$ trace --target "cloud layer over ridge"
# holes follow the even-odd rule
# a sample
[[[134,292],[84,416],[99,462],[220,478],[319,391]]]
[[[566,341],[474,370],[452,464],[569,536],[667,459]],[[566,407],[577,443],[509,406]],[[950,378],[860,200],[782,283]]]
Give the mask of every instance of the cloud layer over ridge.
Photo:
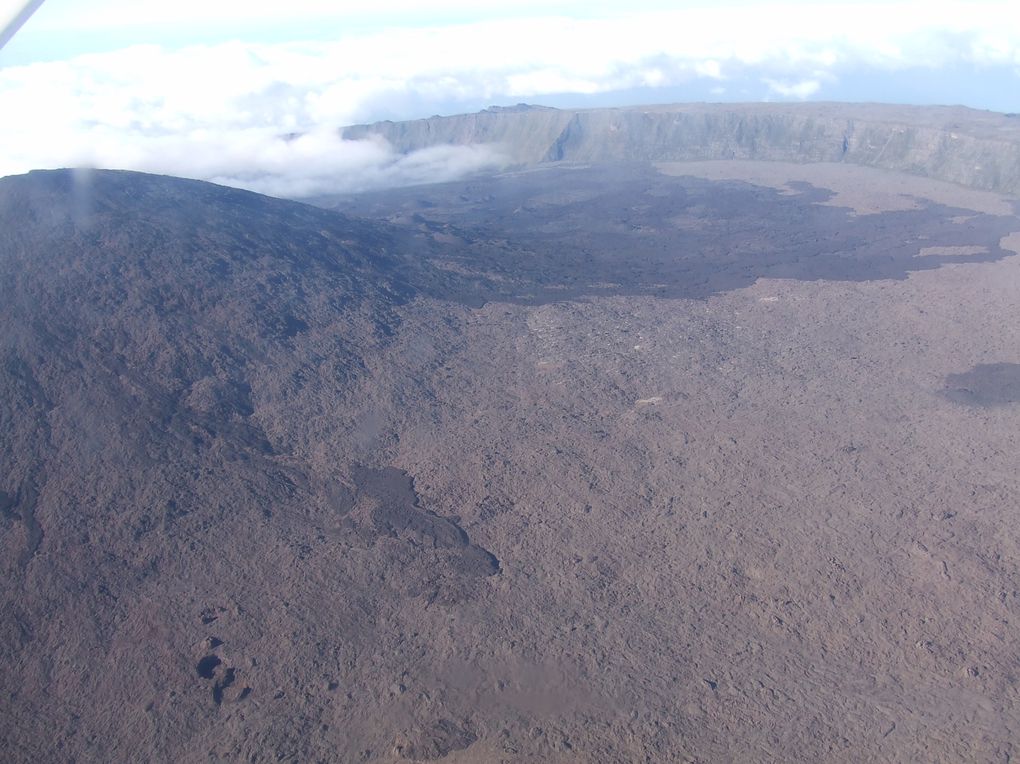
[[[146,43],[72,58],[0,67],[1,176],[44,167],[83,165],[146,170],[212,180],[288,196],[449,179],[500,162],[499,154],[485,147],[436,149],[407,157],[397,156],[384,143],[340,141],[338,127],[356,122],[417,117],[522,101],[575,105],[580,99],[711,100],[723,101],[837,99],[862,93],[863,99],[911,101],[916,89],[891,94],[888,82],[946,82],[974,71],[972,105],[997,107],[1020,91],[1020,13],[1011,2],[939,3],[893,2],[768,5],[750,3],[579,19],[556,16],[501,18],[460,24],[412,26],[340,35],[338,39],[297,42],[218,42],[180,47]],[[982,87],[997,102],[982,103]]]

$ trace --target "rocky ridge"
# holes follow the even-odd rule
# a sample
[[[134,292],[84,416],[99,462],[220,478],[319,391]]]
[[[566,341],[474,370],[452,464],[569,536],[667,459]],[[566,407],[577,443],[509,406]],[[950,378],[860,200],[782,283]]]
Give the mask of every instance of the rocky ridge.
[[[1020,193],[1020,117],[956,107],[925,107],[873,104],[808,103],[802,104],[689,104],[582,110],[519,107],[404,122],[385,122],[344,128],[343,137],[356,140],[380,135],[402,153],[443,144],[462,145],[493,144],[513,166],[529,166],[551,162],[634,161],[679,161],[725,159],[800,162],[838,162],[897,171],[1013,195]]]

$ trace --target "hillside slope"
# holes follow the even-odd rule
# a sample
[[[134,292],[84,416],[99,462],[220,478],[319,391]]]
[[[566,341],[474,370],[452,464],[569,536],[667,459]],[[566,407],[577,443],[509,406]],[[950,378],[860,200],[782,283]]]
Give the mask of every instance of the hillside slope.
[[[1019,752],[1015,624],[1020,616],[1020,536],[1016,524],[1020,382],[1020,221],[1008,200],[968,208],[973,194],[897,197],[891,209],[853,210],[816,179],[781,188],[660,173],[643,163],[554,165],[472,181],[335,200],[336,212],[192,181],[122,172],[42,172],[0,180],[0,733],[5,761],[615,762],[634,761],[1006,760]]]

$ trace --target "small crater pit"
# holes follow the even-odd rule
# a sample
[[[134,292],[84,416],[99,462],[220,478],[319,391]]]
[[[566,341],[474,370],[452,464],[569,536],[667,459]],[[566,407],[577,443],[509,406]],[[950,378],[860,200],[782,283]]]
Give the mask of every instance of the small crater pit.
[[[217,667],[222,663],[221,659],[215,655],[207,655],[200,660],[196,667],[197,674],[204,679],[210,680],[214,678]]]

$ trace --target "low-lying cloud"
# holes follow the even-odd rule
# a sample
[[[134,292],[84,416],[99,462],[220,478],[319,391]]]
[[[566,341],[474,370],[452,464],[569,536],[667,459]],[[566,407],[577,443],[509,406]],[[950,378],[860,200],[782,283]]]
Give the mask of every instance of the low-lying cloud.
[[[260,136],[242,150],[228,137],[229,147],[219,147],[209,142],[201,144],[201,153],[196,153],[196,142],[184,140],[181,151],[190,155],[188,159],[173,163],[179,174],[280,197],[301,198],[334,193],[344,193],[455,180],[483,170],[498,169],[507,163],[497,146],[487,145],[430,147],[406,154],[396,153],[384,139],[343,140],[336,131],[318,131],[294,137]],[[163,166],[160,160],[147,169],[157,171]]]
[[[787,82],[779,81],[769,78],[765,78],[764,81],[771,91],[780,96],[785,98],[806,99],[817,93],[821,88],[821,82],[817,79],[808,79],[792,82]]]
[[[136,139],[131,149],[134,157],[130,168],[150,172],[165,172],[172,167],[173,174],[205,180],[276,196],[296,198],[454,180],[484,169],[498,168],[506,162],[496,146],[438,146],[404,154],[397,153],[384,139],[344,140],[336,130],[318,130],[294,136],[281,136],[264,129],[249,129],[226,133],[185,134]],[[93,157],[88,166],[111,166],[114,157]]]
[[[147,44],[65,60],[0,69],[0,175],[51,167],[84,165],[142,170],[206,179],[278,195],[295,196],[445,180],[502,163],[497,147],[437,147],[404,157],[382,142],[340,140],[338,129],[347,124],[382,119],[404,119],[516,101],[561,103],[565,94],[666,93],[672,101],[694,92],[717,100],[830,99],[849,72],[887,73],[966,67],[1004,72],[1020,85],[1020,22],[1017,10],[1007,2],[892,2],[827,4],[749,5],[635,13],[615,18],[572,19],[546,16],[345,36],[333,42],[242,43],[237,41],[172,49]]]

